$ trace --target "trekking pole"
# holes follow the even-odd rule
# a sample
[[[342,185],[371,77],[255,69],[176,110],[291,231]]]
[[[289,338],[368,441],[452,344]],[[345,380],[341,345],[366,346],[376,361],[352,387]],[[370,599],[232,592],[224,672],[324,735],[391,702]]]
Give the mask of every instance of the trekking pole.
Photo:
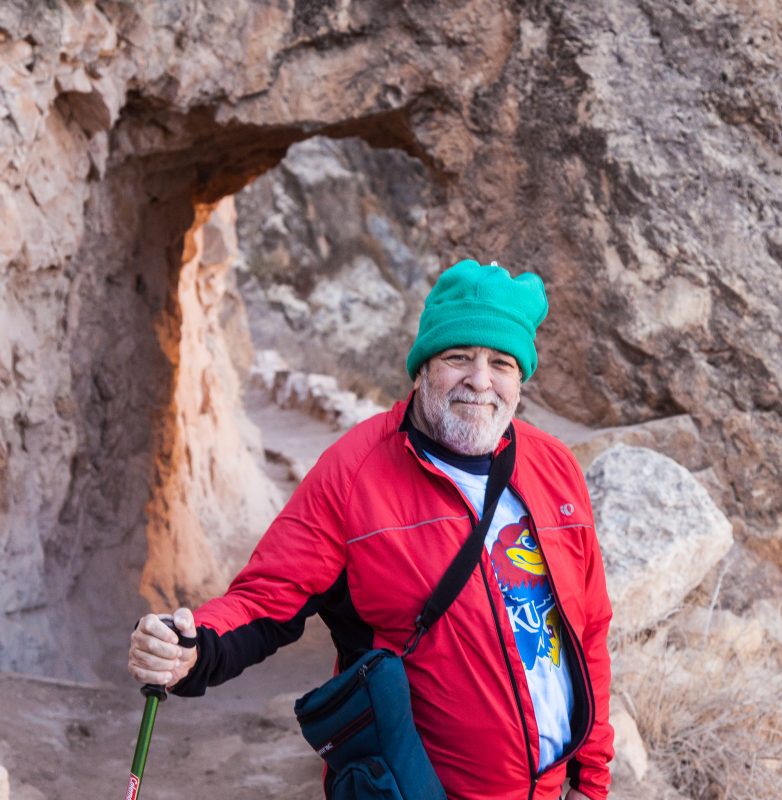
[[[149,750],[152,732],[159,703],[167,700],[167,693],[164,685],[146,684],[139,689],[146,698],[145,706],[136,744],[125,800],[140,800],[140,787]],[[172,619],[161,619],[164,623],[178,635],[180,647],[195,647],[195,639],[183,636],[176,627]]]

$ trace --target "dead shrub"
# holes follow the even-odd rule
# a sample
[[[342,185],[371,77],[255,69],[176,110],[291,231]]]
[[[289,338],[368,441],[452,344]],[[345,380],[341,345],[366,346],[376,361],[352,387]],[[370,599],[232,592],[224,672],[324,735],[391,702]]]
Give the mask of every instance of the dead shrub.
[[[716,643],[703,636],[699,642],[688,641],[671,622],[648,640],[625,641],[616,645],[614,691],[623,697],[632,711],[650,756],[678,791],[694,800],[755,800],[777,796],[782,775],[782,680],[777,661],[779,653],[767,648],[762,660],[738,656],[735,652],[719,652],[710,648]]]

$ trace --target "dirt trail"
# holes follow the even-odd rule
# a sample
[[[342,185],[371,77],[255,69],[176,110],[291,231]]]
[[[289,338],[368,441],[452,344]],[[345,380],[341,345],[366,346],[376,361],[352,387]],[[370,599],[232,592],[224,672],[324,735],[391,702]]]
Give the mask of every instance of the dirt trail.
[[[313,800],[320,797],[320,760],[301,738],[292,712],[293,698],[330,677],[334,656],[327,630],[318,620],[311,620],[302,639],[229,683],[209,690],[203,698],[169,698],[159,709],[143,784],[143,800],[264,800],[274,798]],[[0,762],[9,770],[12,800],[62,800],[123,797],[145,699],[129,676],[119,678],[116,685],[91,686],[0,673]]]
[[[321,762],[300,736],[292,711],[293,699],[331,676],[335,656],[328,632],[318,618],[309,619],[304,637],[225,685],[208,690],[204,698],[186,699],[171,696],[159,709],[142,791],[143,800],[263,800],[267,799],[314,800],[323,796],[320,786]],[[53,800],[124,797],[144,700],[126,670],[127,633],[118,631],[114,640],[105,642],[105,659],[98,672],[109,679],[97,686],[0,673],[0,764],[10,772],[11,800]],[[268,467],[286,495],[294,488],[286,462],[295,460],[307,468],[340,433],[300,412],[280,410],[257,396],[247,398],[249,415],[264,431],[264,447],[283,460]]]

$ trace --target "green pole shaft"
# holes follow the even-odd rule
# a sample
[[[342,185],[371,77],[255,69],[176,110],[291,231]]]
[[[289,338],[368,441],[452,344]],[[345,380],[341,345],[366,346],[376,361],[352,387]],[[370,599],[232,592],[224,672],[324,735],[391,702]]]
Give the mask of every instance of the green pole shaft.
[[[129,786],[127,796],[133,800],[137,800],[140,796],[140,786],[144,771],[149,749],[154,724],[159,703],[158,697],[150,694],[146,699],[145,707],[140,727],[131,769],[131,782]],[[135,787],[133,786],[134,778],[136,779]]]
[[[152,732],[159,703],[165,701],[167,697],[165,685],[145,684],[140,691],[146,698],[145,707],[140,727],[133,759],[125,800],[139,800],[141,783],[149,750]],[[172,618],[161,618],[164,624],[176,633],[181,647],[192,648],[196,646],[196,637],[184,637],[175,625]]]

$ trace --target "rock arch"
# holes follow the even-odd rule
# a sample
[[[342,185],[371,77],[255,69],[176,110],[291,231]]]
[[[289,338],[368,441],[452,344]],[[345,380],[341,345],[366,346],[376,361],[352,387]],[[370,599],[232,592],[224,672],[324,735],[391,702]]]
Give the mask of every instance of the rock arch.
[[[1,285],[0,414],[0,607],[4,613],[0,666],[75,673],[94,659],[102,619],[111,619],[101,587],[117,590],[118,575],[140,572],[150,453],[171,453],[165,428],[147,424],[170,413],[179,315],[174,291],[193,227],[207,207],[279,161],[289,144],[320,132],[401,147],[424,162],[442,193],[430,219],[434,247],[444,263],[480,253],[545,276],[553,303],[541,354],[548,367],[530,389],[561,412],[591,424],[623,425],[688,413],[707,448],[706,463],[723,487],[722,502],[745,537],[762,530],[765,550],[778,560],[779,470],[779,175],[778,30],[763,3],[749,10],[727,1],[706,9],[632,3],[603,8],[588,3],[516,4],[501,0],[464,0],[448,10],[424,0],[352,3],[179,1],[40,3],[11,0],[0,7]],[[140,605],[132,587],[111,595],[125,619]]]
[[[44,543],[41,578],[46,587],[40,609],[21,614],[25,638],[41,642],[36,653],[8,642],[4,653],[13,667],[87,676],[94,658],[116,662],[115,651],[106,652],[105,644],[118,642],[114,630],[146,610],[138,594],[160,611],[177,602],[194,603],[221,589],[247,551],[250,511],[255,533],[262,532],[279,506],[272,484],[248,459],[232,464],[231,443],[236,437],[237,392],[229,366],[214,364],[216,353],[207,349],[209,302],[197,273],[221,262],[219,231],[207,222],[224,197],[278,163],[289,145],[309,135],[299,127],[265,133],[254,126],[224,126],[206,122],[200,113],[175,120],[135,104],[125,110],[111,136],[146,141],[163,126],[178,131],[168,139],[165,153],[109,159],[104,175],[86,202],[84,236],[72,259],[78,320],[68,334],[73,392],[71,399],[78,444],[69,465],[68,493],[54,528]],[[401,115],[378,115],[373,119],[326,128],[320,134],[357,135],[375,144],[411,146],[388,132],[403,123]],[[183,330],[183,282],[190,282],[189,297],[200,319]],[[221,515],[208,510],[233,498],[234,506]]]

